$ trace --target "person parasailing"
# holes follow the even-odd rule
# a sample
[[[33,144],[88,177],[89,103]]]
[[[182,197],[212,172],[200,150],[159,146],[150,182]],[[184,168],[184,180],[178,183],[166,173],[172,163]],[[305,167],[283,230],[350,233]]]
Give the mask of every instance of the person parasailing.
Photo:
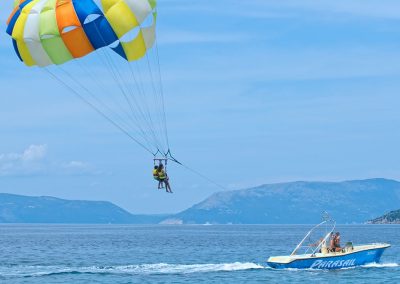
[[[163,188],[163,184],[159,178],[158,175],[158,165],[155,165],[153,171],[153,178],[159,182],[158,185],[158,189],[159,189]]]
[[[165,184],[166,192],[169,193],[173,193],[170,186],[169,182],[169,178],[165,170],[164,169],[164,165],[161,163],[158,167],[157,171],[158,177],[159,182]]]

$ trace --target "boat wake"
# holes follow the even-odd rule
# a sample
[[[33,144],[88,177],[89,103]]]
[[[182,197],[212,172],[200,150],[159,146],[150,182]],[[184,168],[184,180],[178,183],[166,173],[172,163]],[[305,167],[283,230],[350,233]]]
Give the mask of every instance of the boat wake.
[[[361,267],[370,268],[387,268],[396,267],[400,267],[400,264],[396,263],[371,263],[369,264],[364,265]]]
[[[121,274],[135,275],[148,274],[181,274],[200,273],[223,272],[258,269],[264,269],[265,267],[255,263],[245,262],[247,263],[237,262],[233,263],[207,264],[169,264],[165,263],[132,265],[108,266],[69,267],[67,266],[0,266],[0,277],[37,277],[61,274]]]

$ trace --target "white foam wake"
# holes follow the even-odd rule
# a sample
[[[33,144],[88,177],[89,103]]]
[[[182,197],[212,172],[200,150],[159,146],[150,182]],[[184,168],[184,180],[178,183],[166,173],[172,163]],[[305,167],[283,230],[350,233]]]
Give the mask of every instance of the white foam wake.
[[[399,267],[400,265],[400,264],[396,263],[371,263],[364,265],[361,267],[372,268],[378,268],[395,267]]]
[[[257,269],[263,269],[263,266],[253,263],[247,262],[245,263],[239,262],[233,263],[207,264],[169,264],[165,263],[132,265],[108,266],[73,267],[61,266],[22,266],[0,267],[0,275],[7,277],[37,277],[58,274],[80,273],[99,274],[130,274],[134,275],[143,274],[182,274],[197,273],[224,272]]]
[[[163,263],[157,264],[147,264],[135,266],[120,266],[114,267],[118,270],[125,272],[156,274],[170,274],[193,273],[218,272],[219,271],[235,271],[239,270],[260,269],[264,267],[254,263],[246,263],[237,262],[233,263],[211,264],[167,264]]]

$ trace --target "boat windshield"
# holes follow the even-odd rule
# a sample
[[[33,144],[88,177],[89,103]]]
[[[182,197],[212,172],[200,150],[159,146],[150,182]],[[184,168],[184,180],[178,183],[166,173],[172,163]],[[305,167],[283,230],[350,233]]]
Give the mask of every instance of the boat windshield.
[[[320,251],[322,246],[329,246],[330,237],[335,229],[336,222],[327,214],[324,214],[323,221],[314,227],[310,230],[296,247],[290,255],[309,254],[314,254]]]

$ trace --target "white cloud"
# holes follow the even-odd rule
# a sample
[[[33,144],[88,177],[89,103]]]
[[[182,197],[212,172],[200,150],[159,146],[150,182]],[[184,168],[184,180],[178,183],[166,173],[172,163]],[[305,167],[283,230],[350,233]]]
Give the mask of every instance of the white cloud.
[[[24,161],[36,161],[44,159],[46,155],[47,151],[47,145],[30,145],[23,153],[20,158]]]
[[[35,174],[43,170],[43,162],[46,156],[47,150],[47,145],[31,145],[21,153],[12,153],[0,154],[0,176],[15,175],[20,175]]]
[[[64,171],[65,174],[75,175],[92,174],[99,174],[102,172],[96,171],[95,171],[91,165],[89,163],[81,161],[71,161],[61,165],[61,167]]]
[[[48,147],[45,143],[40,145],[31,145],[20,153],[6,153],[0,154],[0,176],[14,176],[47,175],[64,175],[97,174],[100,172],[94,171],[89,163],[79,161],[61,162],[63,163],[49,161],[47,158]]]
[[[90,166],[87,163],[79,161],[71,161],[67,163],[63,166],[66,168],[73,169],[86,169]]]
[[[21,153],[14,153],[0,154],[0,163],[6,163],[25,162],[33,162],[42,160],[45,158],[47,151],[47,145],[43,144],[44,145],[31,145]]]

